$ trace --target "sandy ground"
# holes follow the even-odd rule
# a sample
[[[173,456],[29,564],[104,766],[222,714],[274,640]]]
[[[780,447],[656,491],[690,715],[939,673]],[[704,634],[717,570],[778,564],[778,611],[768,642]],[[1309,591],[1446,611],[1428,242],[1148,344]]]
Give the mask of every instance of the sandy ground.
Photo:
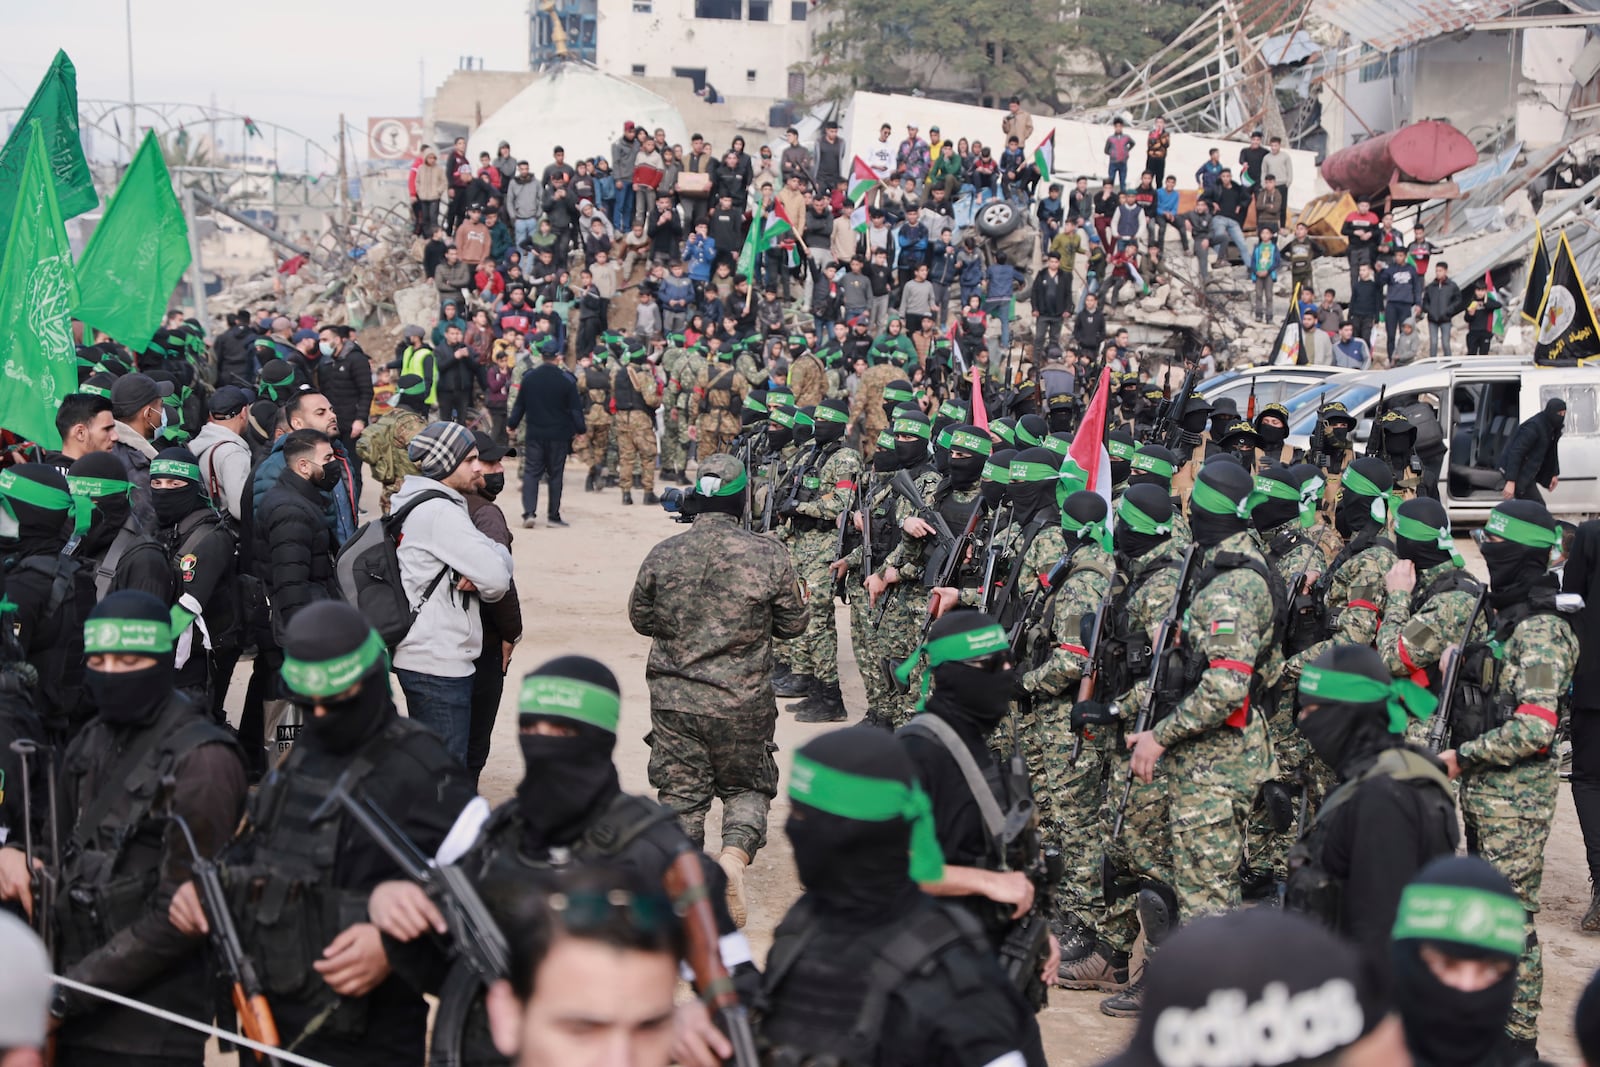
[[[616,760],[625,790],[651,795],[646,773],[649,702],[643,673],[650,642],[633,631],[626,618],[626,602],[639,564],[653,544],[678,532],[680,527],[656,506],[622,507],[618,489],[595,495],[583,492],[583,471],[575,462],[568,467],[562,513],[570,528],[521,529],[518,472],[508,468],[508,487],[500,502],[513,521],[515,561],[527,633],[514,654],[491,758],[480,783],[483,794],[494,804],[510,797],[523,772],[515,735],[514,693],[522,675],[548,659],[567,653],[591,654],[609,664],[621,681],[623,708]],[[1545,984],[1541,1053],[1556,1064],[1580,1063],[1571,1025],[1572,1008],[1600,958],[1600,942],[1578,932],[1577,922],[1589,899],[1581,839],[1568,788],[1562,786],[1556,823],[1548,845],[1539,935],[1544,946]],[[1050,1063],[1063,1067],[1093,1064],[1119,1051],[1133,1031],[1133,1021],[1105,1017],[1096,1009],[1102,994],[1055,991],[1040,1019]],[[782,832],[788,806],[781,788],[769,818],[769,840],[747,875],[750,917],[747,931],[758,958],[765,957],[774,927],[800,892],[790,848]],[[780,715],[777,728],[778,762],[786,779],[794,749],[830,726],[798,724],[791,715]],[[865,709],[865,696],[848,640],[841,640],[840,657],[844,696],[857,722]],[[228,703],[235,717],[248,671],[244,671]],[[1471,540],[1461,539],[1462,550],[1481,568]],[[837,608],[842,638],[847,632],[848,608]],[[708,838],[715,843],[718,811],[714,805]],[[376,496],[368,484],[366,506],[376,515]]]

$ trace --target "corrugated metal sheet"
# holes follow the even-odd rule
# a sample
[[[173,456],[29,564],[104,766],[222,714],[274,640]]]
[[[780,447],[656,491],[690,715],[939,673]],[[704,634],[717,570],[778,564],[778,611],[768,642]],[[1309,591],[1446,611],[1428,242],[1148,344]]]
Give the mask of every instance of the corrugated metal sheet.
[[[1258,50],[1269,66],[1276,67],[1296,64],[1320,53],[1323,49],[1308,32],[1301,30],[1291,34],[1282,34],[1269,37],[1261,43]]]
[[[1379,52],[1386,52],[1467,27],[1479,21],[1502,16],[1516,6],[1514,0],[1313,0],[1312,12],[1328,22],[1346,31],[1354,40],[1368,45]]]

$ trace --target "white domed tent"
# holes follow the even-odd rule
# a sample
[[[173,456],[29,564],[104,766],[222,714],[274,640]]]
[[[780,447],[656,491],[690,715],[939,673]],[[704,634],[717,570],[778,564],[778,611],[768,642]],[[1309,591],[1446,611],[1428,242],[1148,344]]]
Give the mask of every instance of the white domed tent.
[[[541,174],[557,144],[564,148],[569,166],[579,158],[610,157],[611,144],[621,136],[624,122],[630,120],[648,130],[664,128],[670,143],[687,144],[686,128],[678,109],[664,98],[648,90],[586,64],[567,62],[548,67],[534,82],[487,118],[469,137],[469,157],[475,164],[480,151],[495,157],[499,142],[508,141],[517,159],[528,161],[533,175]]]

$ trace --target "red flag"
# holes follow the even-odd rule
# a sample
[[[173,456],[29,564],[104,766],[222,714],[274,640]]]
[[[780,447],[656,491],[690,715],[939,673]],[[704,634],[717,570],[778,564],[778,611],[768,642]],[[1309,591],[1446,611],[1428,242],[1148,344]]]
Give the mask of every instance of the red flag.
[[[981,380],[981,370],[975,362],[970,369],[972,380],[972,399],[971,404],[972,424],[980,430],[987,431],[989,422],[984,401]]]
[[[1063,468],[1063,479],[1068,493],[1075,490],[1085,489],[1096,492],[1105,498],[1110,507],[1112,484],[1109,455],[1104,444],[1110,388],[1110,368],[1102,368],[1098,383],[1079,428],[1070,447],[1067,461]]]

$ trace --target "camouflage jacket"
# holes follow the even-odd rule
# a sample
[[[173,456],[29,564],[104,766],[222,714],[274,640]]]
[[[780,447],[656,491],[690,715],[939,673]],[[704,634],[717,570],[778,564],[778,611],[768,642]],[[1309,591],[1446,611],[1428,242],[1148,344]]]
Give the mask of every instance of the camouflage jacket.
[[[902,369],[886,364],[878,364],[867,368],[863,374],[850,407],[850,427],[874,432],[889,425],[889,420],[883,409],[883,390],[891,382],[904,376]]]
[[[1065,534],[1057,521],[1042,525],[1024,552],[1022,545],[1026,524],[1013,522],[1002,531],[997,582],[1003,585],[1014,572],[1016,583],[1009,606],[1020,612],[1034,592],[1042,588],[1043,580],[1067,553]],[[982,601],[984,591],[978,587],[960,590],[959,601],[962,606],[977,607]],[[990,598],[992,610],[996,602],[997,590]]]
[[[357,456],[368,463],[378,482],[395,489],[407,475],[420,474],[420,470],[410,458],[407,449],[412,438],[426,428],[427,422],[422,416],[409,408],[398,406],[385,414],[364,432],[357,442]]]
[[[1564,616],[1537,613],[1519,621],[1500,647],[1500,675],[1494,692],[1498,704],[1515,709],[1507,722],[1460,746],[1457,752],[1464,776],[1474,788],[1517,793],[1520,774],[1498,774],[1511,768],[1547,780],[1544,785],[1553,788],[1558,769],[1554,758],[1525,762],[1547,755],[1556,741],[1559,704],[1570,688],[1578,656],[1578,640]]]
[[[1081,644],[1084,620],[1097,613],[1116,572],[1114,557],[1093,542],[1072,549],[1069,573],[1053,596],[1051,621],[1048,632],[1048,654],[1041,664],[1023,675],[1023,686],[1031,692],[1055,701],[1076,702],[1076,690],[1070,687],[1081,678],[1088,663],[1088,649]]]
[[[797,357],[790,366],[787,382],[795,398],[794,404],[798,407],[814,406],[825,397],[827,388],[827,373],[818,357],[808,352]]]
[[[1153,644],[1162,621],[1178,593],[1178,583],[1182,560],[1187,548],[1180,549],[1170,540],[1127,563],[1125,582],[1133,586],[1131,593],[1120,594],[1112,607],[1126,605],[1128,632],[1136,637],[1142,634],[1146,644]],[[1140,679],[1126,694],[1106,693],[1100,699],[1117,702],[1131,729],[1138,708],[1147,697],[1149,688],[1148,679]],[[1178,566],[1164,565],[1168,560]]]
[[[1332,575],[1327,587],[1325,609],[1330,617],[1337,613],[1337,622],[1330,637],[1315,643],[1289,659],[1286,664],[1286,677],[1296,683],[1303,667],[1335,645],[1343,644],[1372,645],[1379,631],[1386,594],[1385,575],[1397,560],[1390,542],[1381,535],[1361,551],[1347,558]]]
[[[1438,680],[1429,678],[1430,670],[1439,664],[1444,651],[1449,645],[1462,643],[1463,633],[1476,602],[1476,593],[1466,588],[1444,590],[1429,597],[1413,609],[1412,601],[1436,581],[1460,570],[1453,562],[1447,561],[1416,574],[1415,589],[1387,591],[1383,619],[1376,638],[1376,647],[1393,675],[1408,677],[1439,695]],[[1488,611],[1474,624],[1474,636],[1481,640],[1489,629]]]
[[[814,498],[800,502],[795,509],[798,514],[821,520],[829,536],[834,536],[839,518],[850,505],[862,470],[862,461],[858,452],[848,447],[838,447],[823,463],[815,475],[807,476],[817,484],[803,486],[817,494]]]
[[[773,540],[741,530],[737,517],[718,512],[699,515],[687,531],[655,545],[642,564],[629,599],[629,619],[636,632],[653,639],[646,670],[652,710],[688,711],[716,719],[772,712],[775,706],[770,680],[773,638],[789,639],[804,634],[809,616],[788,552]]]
[[[1317,545],[1296,519],[1257,534],[1262,553],[1284,579],[1286,587],[1292,590],[1294,578],[1307,572],[1320,572],[1327,563]]]
[[[884,566],[891,566],[900,571],[902,582],[921,578],[920,562],[925,552],[927,538],[913,538],[903,532],[904,521],[917,514],[917,509],[913,503],[891,489],[891,498],[896,526],[902,529],[901,541],[885,559]],[[933,506],[936,491],[942,479],[941,475],[930,466],[914,476],[913,483],[919,498],[928,506]]]

